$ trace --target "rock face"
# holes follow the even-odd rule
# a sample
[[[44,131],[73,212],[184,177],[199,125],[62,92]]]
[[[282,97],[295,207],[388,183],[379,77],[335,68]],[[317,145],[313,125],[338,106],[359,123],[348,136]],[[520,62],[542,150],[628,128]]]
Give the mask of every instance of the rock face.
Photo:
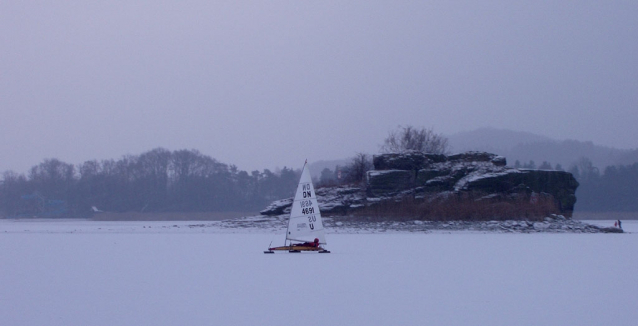
[[[386,154],[375,156],[373,161],[375,170],[368,172],[367,194],[369,199],[376,198],[386,198],[396,196],[411,189],[417,197],[439,192],[478,192],[487,195],[502,195],[518,193],[522,192],[551,195],[556,201],[562,214],[571,216],[576,200],[575,193],[578,183],[570,173],[559,171],[516,169],[507,167],[505,158],[494,154],[482,152],[469,152],[447,156],[426,154],[415,152],[404,154]]]
[[[506,192],[514,191],[523,185],[534,192],[550,194],[556,199],[561,211],[571,217],[576,201],[575,191],[579,185],[571,173],[560,171],[531,170],[512,170],[505,173],[490,175],[470,181],[466,185],[466,190],[478,190],[491,193]]]
[[[382,197],[389,193],[394,193],[412,188],[414,185],[415,174],[411,171],[405,170],[385,170],[383,171],[369,171],[367,176],[368,184],[368,195],[372,197]]]
[[[383,201],[409,196],[421,198],[439,194],[450,194],[477,193],[487,198],[515,196],[522,194],[533,197],[537,196],[550,197],[554,199],[562,215],[571,217],[576,200],[575,193],[578,183],[570,173],[559,171],[516,169],[507,167],[505,158],[494,154],[483,152],[469,152],[452,155],[427,154],[419,152],[410,152],[403,154],[381,154],[373,157],[374,170],[367,172],[367,182],[365,187],[343,186],[317,189],[317,195],[321,212],[329,216],[345,215],[357,209]],[[292,202],[292,198],[274,202],[260,213],[264,215],[276,215],[288,213]]]
[[[448,158],[444,155],[438,154],[428,154],[420,152],[411,152],[407,153],[395,153],[379,155],[375,155],[373,158],[373,163],[376,170],[417,170],[431,163],[439,163],[447,161]]]

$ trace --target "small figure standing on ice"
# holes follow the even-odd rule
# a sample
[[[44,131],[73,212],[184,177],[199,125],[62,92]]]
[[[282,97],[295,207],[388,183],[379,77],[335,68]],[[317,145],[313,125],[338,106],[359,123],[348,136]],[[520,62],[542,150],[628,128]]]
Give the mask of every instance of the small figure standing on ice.
[[[622,228],[622,224],[620,220],[617,220],[618,226],[621,230]]]

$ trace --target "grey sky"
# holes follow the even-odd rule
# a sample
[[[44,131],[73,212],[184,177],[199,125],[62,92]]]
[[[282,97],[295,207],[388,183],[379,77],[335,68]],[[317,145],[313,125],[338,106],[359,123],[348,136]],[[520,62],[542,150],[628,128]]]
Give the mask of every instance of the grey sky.
[[[598,144],[623,148],[638,148],[638,1],[223,1],[8,1],[0,2],[0,170],[23,171],[49,157],[75,164],[91,159],[118,158],[125,154],[138,154],[159,146],[169,149],[194,149],[245,170],[290,166],[299,168],[305,160],[348,158],[358,152],[375,153],[388,131],[401,124],[430,127],[445,135],[487,126],[532,132],[560,139],[590,140]]]

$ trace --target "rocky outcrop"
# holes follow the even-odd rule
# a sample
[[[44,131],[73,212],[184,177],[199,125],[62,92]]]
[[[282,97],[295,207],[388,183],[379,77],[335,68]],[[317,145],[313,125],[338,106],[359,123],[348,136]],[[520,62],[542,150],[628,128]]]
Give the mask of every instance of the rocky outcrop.
[[[412,171],[402,170],[386,170],[382,171],[368,171],[368,195],[372,197],[379,197],[384,196],[389,193],[395,193],[409,189],[413,187],[415,175]]]
[[[515,198],[521,195],[531,198],[553,198],[563,216],[571,217],[576,200],[575,193],[578,183],[570,173],[558,171],[519,169],[507,167],[505,158],[494,154],[482,152],[469,152],[453,155],[427,154],[419,152],[411,152],[403,154],[381,154],[373,157],[374,170],[368,171],[366,187],[346,186],[316,189],[320,211],[329,216],[345,215],[364,207],[388,200],[397,200],[406,196],[421,198],[436,196],[440,194],[479,194],[484,198]],[[292,198],[274,202],[260,213],[264,215],[278,215],[288,213],[292,202]]]
[[[405,154],[385,154],[374,157],[375,170],[368,172],[367,197],[393,197],[412,189],[416,197],[439,192],[471,192],[482,193],[486,195],[510,195],[524,192],[528,194],[544,194],[552,196],[556,201],[562,214],[571,216],[576,200],[575,193],[578,183],[570,173],[559,171],[516,169],[507,167],[505,158],[494,154],[482,152],[470,152],[446,156],[438,156],[433,160],[431,155],[413,152]]]
[[[376,170],[417,170],[423,168],[423,167],[433,163],[439,163],[447,161],[447,156],[440,154],[428,154],[414,151],[416,152],[400,153],[394,153],[379,155],[375,155],[373,158],[373,164]]]
[[[570,216],[573,211],[576,200],[575,192],[579,184],[570,172],[559,171],[533,170],[523,170],[511,169],[500,173],[490,174],[470,180],[465,185],[465,190],[472,191],[480,191],[488,193],[498,193],[517,192],[521,189],[532,192],[548,194],[552,195],[557,201],[562,212]]]

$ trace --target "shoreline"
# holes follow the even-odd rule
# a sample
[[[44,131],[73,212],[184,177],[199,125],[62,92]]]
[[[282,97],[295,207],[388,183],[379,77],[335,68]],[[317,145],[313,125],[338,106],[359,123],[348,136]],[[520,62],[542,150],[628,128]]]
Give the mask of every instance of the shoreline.
[[[87,219],[0,219],[0,233],[141,233],[280,233],[285,232],[287,225],[287,215],[281,215],[276,217],[255,216],[214,221],[191,220],[187,221],[110,221]],[[632,221],[624,223],[626,231],[613,227],[613,222],[606,220],[600,220],[588,222],[568,219],[556,214],[541,221],[478,221],[474,222],[464,221],[373,221],[351,220],[347,218],[324,218],[323,224],[328,234],[395,233],[495,233],[524,234],[543,233],[633,233],[638,225]]]

